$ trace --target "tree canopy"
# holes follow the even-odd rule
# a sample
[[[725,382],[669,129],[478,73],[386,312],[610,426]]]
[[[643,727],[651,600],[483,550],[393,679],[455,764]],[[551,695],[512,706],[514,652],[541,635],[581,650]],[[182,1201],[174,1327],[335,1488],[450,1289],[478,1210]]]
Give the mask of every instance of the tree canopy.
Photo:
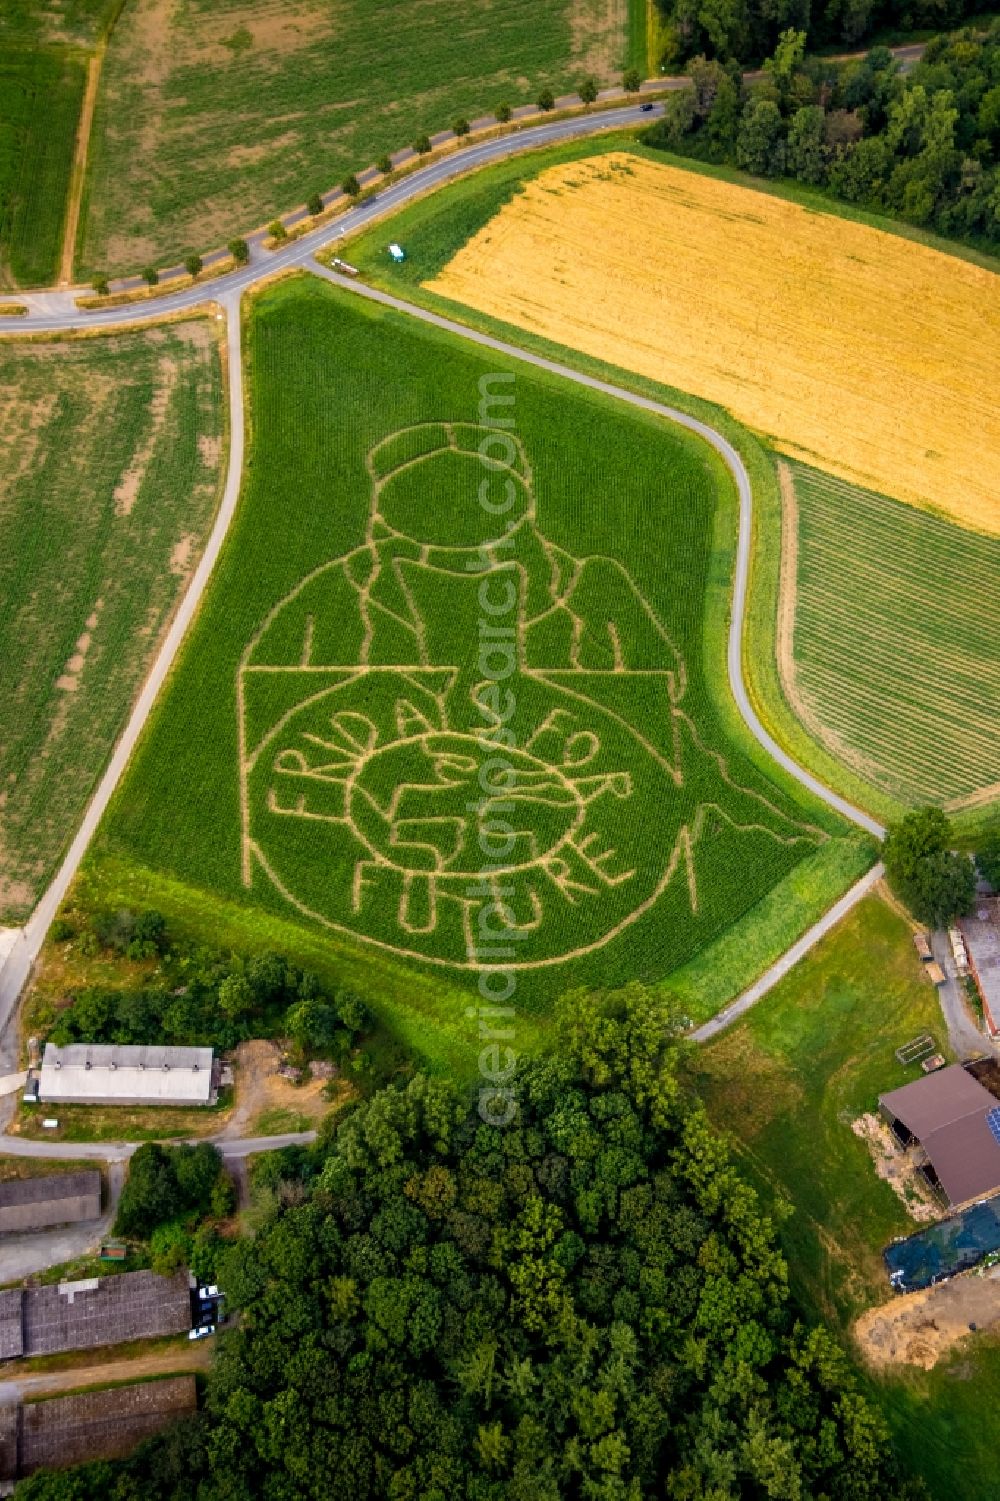
[[[883,858],[890,887],[918,920],[933,927],[943,926],[970,910],[975,894],[975,870],[969,857],[951,850],[951,826],[945,814],[936,807],[924,807],[910,813],[889,828],[883,846]]]
[[[1000,22],[980,30],[969,29],[929,41],[921,60],[905,75],[887,47],[873,48],[864,58],[845,62],[805,56],[807,29],[791,26],[777,34],[761,80],[745,87],[738,63],[721,61],[728,53],[705,42],[687,64],[694,92],[676,91],[666,100],[664,117],[645,134],[646,141],[701,159],[730,162],[761,176],[790,175],[843,199],[987,248],[1000,243]]]
[[[490,1126],[445,1082],[418,1075],[363,1102],[315,1152],[318,1169],[274,1196],[267,1222],[226,1254],[219,1273],[239,1320],[221,1341],[203,1415],[183,1431],[100,1477],[101,1500],[299,1501],[385,1497],[397,1501],[636,1501],[645,1496],[694,1501],[764,1498],[891,1501],[905,1495],[880,1418],[856,1388],[844,1356],[826,1332],[795,1320],[773,1229],[686,1085],[673,1016],[642,986],[613,994],[569,994],[560,1006],[553,1054],[526,1065],[517,1077],[518,1115],[508,1127]],[[38,1476],[24,1483],[24,1501],[99,1494]]]

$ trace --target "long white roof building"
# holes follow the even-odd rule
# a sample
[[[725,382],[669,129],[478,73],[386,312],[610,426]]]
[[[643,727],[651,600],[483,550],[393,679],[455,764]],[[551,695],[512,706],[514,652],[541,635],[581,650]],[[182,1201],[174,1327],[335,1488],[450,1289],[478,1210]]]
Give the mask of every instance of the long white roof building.
[[[38,1099],[47,1103],[205,1105],[211,1102],[213,1077],[213,1050],[209,1048],[128,1045],[77,1044],[61,1047],[46,1043],[39,1078]]]

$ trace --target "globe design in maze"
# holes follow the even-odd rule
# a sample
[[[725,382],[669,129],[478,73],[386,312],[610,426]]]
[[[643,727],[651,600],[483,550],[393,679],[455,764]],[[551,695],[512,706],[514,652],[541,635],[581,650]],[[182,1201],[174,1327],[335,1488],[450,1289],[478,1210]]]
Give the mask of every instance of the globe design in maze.
[[[691,905],[698,906],[694,849],[706,812],[687,766],[706,757],[683,707],[685,665],[658,618],[620,563],[605,557],[577,558],[549,541],[536,523],[533,479],[524,450],[510,438],[505,461],[483,468],[481,428],[441,421],[394,433],[367,456],[373,500],[364,544],[320,566],[273,610],[247,648],[238,676],[244,881],[266,880],[291,905],[320,923],[398,954],[461,968],[548,966],[605,944],[649,909],[673,878],[686,881]],[[732,784],[747,805],[747,821],[782,836],[783,814]],[[484,475],[504,488],[505,506],[483,505]]]

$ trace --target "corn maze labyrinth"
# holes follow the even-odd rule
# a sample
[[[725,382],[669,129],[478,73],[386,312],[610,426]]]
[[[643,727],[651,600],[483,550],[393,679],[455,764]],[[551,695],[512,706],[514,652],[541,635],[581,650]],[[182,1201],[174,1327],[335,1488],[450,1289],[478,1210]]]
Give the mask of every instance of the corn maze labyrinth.
[[[722,641],[735,534],[735,504],[725,473],[702,443],[669,425],[475,353],[398,315],[360,306],[314,281],[290,280],[256,299],[247,335],[253,444],[237,515],[195,627],[104,825],[98,854],[113,856],[116,882],[133,869],[178,881],[201,912],[212,895],[304,925],[339,950],[466,977],[497,962],[526,971],[518,991],[526,1006],[545,1008],[558,988],[614,982],[623,972],[659,979],[710,944],[840,828],[826,813],[811,814],[758,770],[721,722],[706,680],[706,635]],[[514,396],[513,428],[484,433],[479,383],[504,378]],[[710,669],[726,679],[723,653]]]
[[[692,912],[699,908],[697,847],[708,813],[782,843],[813,844],[816,832],[798,827],[771,802],[730,779],[723,758],[707,753],[682,705],[687,678],[683,657],[621,563],[607,557],[578,558],[551,543],[538,526],[532,471],[522,444],[508,436],[511,463],[482,457],[497,436],[474,424],[444,421],[411,426],[388,437],[366,456],[373,502],[363,545],[313,571],[269,616],[245,654],[239,673],[243,881],[251,887],[258,868],[301,913],[405,955],[470,968],[497,961],[526,968],[557,963],[608,942],[651,907],[673,878],[685,880]],[[640,676],[658,724],[644,724],[633,687]],[[280,715],[273,723],[275,678],[281,678]],[[651,819],[661,837],[648,846]]]

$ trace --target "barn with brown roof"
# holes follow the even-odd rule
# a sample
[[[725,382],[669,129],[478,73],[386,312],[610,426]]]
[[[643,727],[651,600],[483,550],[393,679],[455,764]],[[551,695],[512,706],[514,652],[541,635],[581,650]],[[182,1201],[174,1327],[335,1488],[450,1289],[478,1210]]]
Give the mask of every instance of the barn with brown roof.
[[[900,1141],[905,1145],[918,1142],[926,1158],[922,1168],[932,1182],[939,1184],[953,1208],[1000,1192],[1000,1101],[963,1067],[956,1063],[879,1097],[880,1108]]]
[[[98,1218],[101,1212],[101,1176],[98,1169],[70,1173],[11,1180],[0,1183],[0,1233],[32,1232],[59,1225],[81,1222]]]

